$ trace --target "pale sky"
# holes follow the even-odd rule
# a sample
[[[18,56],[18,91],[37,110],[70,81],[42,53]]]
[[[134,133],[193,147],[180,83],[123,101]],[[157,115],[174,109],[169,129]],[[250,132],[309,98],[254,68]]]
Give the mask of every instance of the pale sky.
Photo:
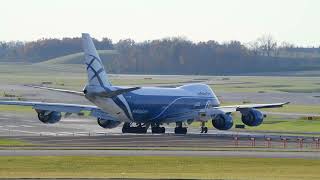
[[[238,40],[242,42],[249,42],[264,34],[271,34],[279,41],[286,41],[305,46],[320,46],[320,0],[0,0],[0,41],[20,40],[27,41],[50,37],[55,38],[80,36],[81,32],[89,32],[94,38],[110,37],[115,43],[120,39],[131,38],[138,42],[142,41],[175,36],[182,36],[194,41],[216,40],[222,42],[233,40]]]

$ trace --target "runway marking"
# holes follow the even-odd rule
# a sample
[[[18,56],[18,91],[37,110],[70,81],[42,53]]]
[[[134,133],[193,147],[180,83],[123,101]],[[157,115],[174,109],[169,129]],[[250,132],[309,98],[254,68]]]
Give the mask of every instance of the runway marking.
[[[19,125],[22,127],[26,127],[31,128],[29,127],[33,127],[35,126],[25,125]]]
[[[59,135],[57,136],[62,135],[73,135],[75,133],[71,132],[56,132],[56,135]]]
[[[20,127],[16,125],[5,125],[5,127],[14,128]]]
[[[41,133],[41,135],[50,136],[56,136],[56,133],[50,132],[41,132],[40,134],[39,132],[39,136]]]
[[[20,120],[24,122],[25,122],[38,123],[39,121],[26,120]]]
[[[32,134],[39,134],[37,135],[41,134],[39,132],[25,131],[21,130],[9,129],[1,128],[0,130],[3,130],[11,132],[18,132]]]

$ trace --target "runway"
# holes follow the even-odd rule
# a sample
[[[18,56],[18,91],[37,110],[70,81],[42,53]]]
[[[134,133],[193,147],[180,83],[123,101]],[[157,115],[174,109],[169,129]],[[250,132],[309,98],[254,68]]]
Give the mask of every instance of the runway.
[[[113,129],[105,129],[101,127],[97,124],[97,120],[90,117],[80,117],[73,115],[71,118],[63,119],[59,122],[54,124],[45,124],[39,121],[36,113],[18,113],[2,112],[0,115],[0,136],[105,136],[118,134],[122,134],[121,125]],[[208,134],[234,134],[234,132],[228,131],[221,131],[214,129],[210,129]],[[201,128],[189,126],[188,130],[188,134],[199,134]],[[170,134],[174,134],[174,126],[166,126],[166,132]],[[242,135],[250,135],[250,133],[241,132]],[[151,133],[151,127],[148,132]]]
[[[91,151],[85,150],[0,150],[0,156],[182,156],[205,157],[217,157],[215,156],[224,157],[240,157],[263,158],[292,158],[315,159],[320,159],[320,153],[316,152],[269,152],[247,151],[186,151],[178,150],[180,151],[158,150],[139,150],[141,151],[133,150],[89,150]]]
[[[72,117],[55,124],[42,124],[37,118],[35,113],[2,113],[0,116],[0,137],[7,139],[12,139],[21,141],[32,144],[32,146],[43,147],[84,148],[160,148],[213,148],[228,147],[246,147],[263,148],[282,149],[284,146],[282,138],[286,139],[286,149],[301,149],[301,145],[297,142],[298,138],[304,138],[302,148],[307,149],[315,148],[316,145],[311,136],[284,135],[256,132],[251,132],[219,131],[214,129],[210,129],[208,134],[200,134],[198,127],[189,126],[187,135],[174,135],[174,126],[166,126],[167,134],[151,134],[150,129],[148,134],[121,134],[121,126],[113,129],[104,129],[99,126],[95,119],[90,118]],[[266,142],[268,138],[271,142]]]
[[[281,136],[278,134],[269,134],[254,132],[242,132],[210,130],[208,134],[200,134],[198,127],[188,127],[188,135],[175,135],[173,132],[175,127],[167,126],[167,134],[152,134],[150,131],[146,134],[121,134],[121,126],[114,129],[108,130],[104,129],[97,125],[96,120],[89,118],[73,117],[63,120],[56,124],[44,124],[37,120],[36,114],[24,113],[17,114],[9,113],[1,113],[0,118],[1,122],[0,127],[0,134],[1,138],[21,141],[31,144],[22,147],[16,146],[0,146],[0,156],[193,156],[197,157],[201,156],[212,157],[218,156],[233,157],[276,158],[291,158],[320,159],[320,155],[317,146],[311,137],[305,137],[302,145],[297,140],[298,136],[289,135]],[[285,145],[283,139],[286,139]]]
[[[91,117],[81,117],[74,115],[66,119],[62,119],[60,122],[53,124],[45,124],[39,121],[37,117],[37,114],[30,109],[30,112],[24,112],[20,113],[12,112],[1,112],[0,117],[0,136],[104,136],[109,135],[122,134],[121,125],[113,129],[105,129],[101,127],[97,124],[97,120]],[[255,136],[268,135],[278,133],[276,132],[260,132],[232,131],[221,131],[211,128],[210,127],[208,134],[215,135],[233,135],[238,134],[244,136]],[[199,135],[200,127],[188,126],[188,134],[195,134]],[[174,124],[169,125],[171,126],[165,125],[167,134],[174,134]],[[296,135],[300,134],[301,136],[305,135],[309,135],[320,136],[320,133],[293,133]],[[151,133],[151,129],[149,129],[148,133]]]

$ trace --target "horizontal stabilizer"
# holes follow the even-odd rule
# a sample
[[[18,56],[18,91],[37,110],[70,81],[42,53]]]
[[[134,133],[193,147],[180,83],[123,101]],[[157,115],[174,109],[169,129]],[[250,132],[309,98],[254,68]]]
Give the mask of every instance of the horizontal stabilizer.
[[[140,89],[140,87],[134,87],[132,88],[120,89],[109,92],[103,92],[93,93],[95,92],[88,94],[92,96],[97,96],[101,97],[110,98],[123,94],[133,91]]]
[[[42,86],[32,85],[25,85],[23,86],[35,88],[48,90],[53,91],[65,93],[77,95],[84,96],[84,93],[79,91],[75,91],[63,89],[59,89]]]

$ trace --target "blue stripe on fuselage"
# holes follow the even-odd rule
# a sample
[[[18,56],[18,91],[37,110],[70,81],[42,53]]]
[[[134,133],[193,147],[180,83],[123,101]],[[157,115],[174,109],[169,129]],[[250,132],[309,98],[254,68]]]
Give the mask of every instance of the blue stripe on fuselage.
[[[160,122],[164,120],[168,117],[179,116],[179,114],[183,114],[190,113],[190,111],[199,111],[200,109],[204,109],[209,100],[211,105],[216,106],[218,105],[216,99],[213,97],[184,96],[170,96],[148,95],[140,95],[130,92],[123,95],[128,103],[131,109],[134,121],[137,122]]]

